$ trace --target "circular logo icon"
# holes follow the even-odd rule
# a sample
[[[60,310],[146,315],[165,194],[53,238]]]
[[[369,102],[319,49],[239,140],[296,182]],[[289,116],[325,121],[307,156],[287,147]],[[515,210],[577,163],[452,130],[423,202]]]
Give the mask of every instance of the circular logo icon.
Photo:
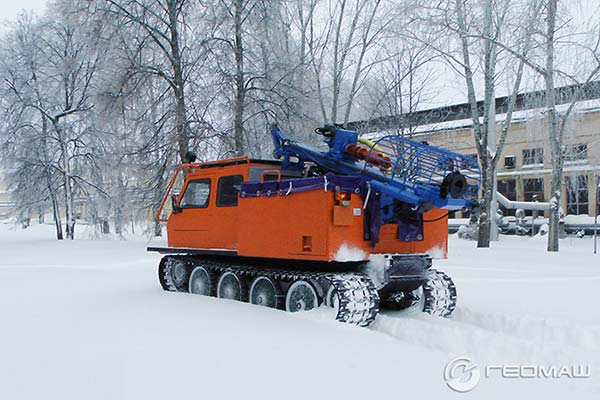
[[[467,392],[475,388],[479,383],[481,375],[479,367],[477,364],[471,364],[470,358],[466,357],[457,357],[449,362],[445,367],[444,376],[447,385],[453,390],[457,392]]]

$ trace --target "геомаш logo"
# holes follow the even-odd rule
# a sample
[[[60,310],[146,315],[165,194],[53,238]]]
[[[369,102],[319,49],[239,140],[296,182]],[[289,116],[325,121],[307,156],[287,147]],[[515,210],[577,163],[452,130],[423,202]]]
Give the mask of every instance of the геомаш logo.
[[[588,378],[592,375],[590,365],[564,365],[560,366],[554,365],[547,366],[535,365],[485,365],[483,377],[488,378],[493,375],[505,378],[548,378],[552,379],[565,378]],[[444,378],[448,386],[453,390],[457,392],[467,392],[473,390],[479,383],[482,377],[481,367],[478,364],[472,363],[471,358],[462,356],[455,358],[446,365],[444,372]]]
[[[457,357],[449,362],[446,366],[444,373],[444,377],[447,385],[453,390],[459,392],[467,392],[475,388],[479,383],[481,376],[480,367],[476,364],[471,364],[470,358],[466,357]]]

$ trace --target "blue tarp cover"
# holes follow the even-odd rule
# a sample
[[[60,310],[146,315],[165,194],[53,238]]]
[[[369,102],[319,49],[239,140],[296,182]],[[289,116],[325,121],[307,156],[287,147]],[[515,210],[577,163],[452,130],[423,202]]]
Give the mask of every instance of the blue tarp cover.
[[[285,196],[300,192],[321,189],[326,191],[355,193],[361,195],[365,187],[365,182],[362,178],[353,176],[343,176],[329,173],[324,176],[308,178],[286,179],[279,181],[266,181],[262,183],[258,181],[242,182],[240,196],[243,198],[251,197],[272,196],[276,195]]]

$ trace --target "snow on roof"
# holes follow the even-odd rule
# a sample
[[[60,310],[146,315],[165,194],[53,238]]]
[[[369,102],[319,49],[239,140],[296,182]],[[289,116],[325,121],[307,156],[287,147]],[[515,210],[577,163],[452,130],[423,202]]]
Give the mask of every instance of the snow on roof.
[[[446,131],[464,129],[470,129],[472,126],[472,119],[461,119],[430,124],[420,125],[414,128],[413,135],[417,137],[439,133]],[[518,123],[542,117],[547,112],[545,107],[512,112],[512,123]],[[595,112],[600,112],[600,99],[593,99],[577,102],[576,101],[571,114],[583,114]],[[395,134],[397,130],[387,130],[383,131],[366,133],[364,136],[368,138],[377,138],[389,134]],[[558,113],[565,113],[571,105],[568,103],[555,106]],[[496,123],[505,121],[507,114],[504,113],[500,114],[496,114]],[[483,123],[483,117],[480,117],[480,123]]]

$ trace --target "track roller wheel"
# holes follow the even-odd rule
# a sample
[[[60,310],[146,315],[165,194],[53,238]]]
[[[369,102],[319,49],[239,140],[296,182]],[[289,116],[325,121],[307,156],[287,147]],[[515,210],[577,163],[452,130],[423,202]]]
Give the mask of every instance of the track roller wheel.
[[[316,291],[310,283],[304,280],[300,280],[293,283],[289,288],[286,295],[286,311],[291,312],[303,311],[312,309],[318,307],[319,303]]]
[[[196,266],[193,270],[190,276],[189,283],[189,293],[208,296],[212,296],[214,284],[211,273],[208,269],[202,266]]]
[[[252,304],[264,306],[271,308],[278,308],[278,292],[275,283],[270,278],[263,276],[255,278],[251,285],[249,293],[249,302]]]
[[[242,301],[242,286],[239,278],[234,272],[230,271],[225,271],[221,276],[218,282],[217,287],[217,297],[220,298]]]

